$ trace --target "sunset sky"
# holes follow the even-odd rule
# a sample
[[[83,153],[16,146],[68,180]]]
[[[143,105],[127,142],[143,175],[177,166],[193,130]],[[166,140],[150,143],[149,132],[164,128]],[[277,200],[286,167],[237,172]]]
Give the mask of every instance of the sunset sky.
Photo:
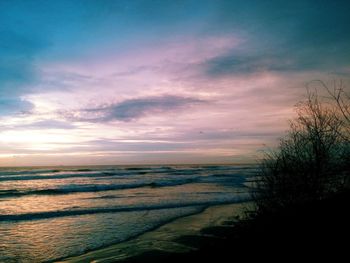
[[[258,151],[275,143],[288,127],[287,120],[293,116],[293,106],[305,95],[305,84],[316,79],[329,80],[334,78],[349,81],[350,65],[350,1],[304,1],[168,0],[128,1],[86,0],[42,0],[0,0],[0,166],[35,165],[135,164],[156,163],[211,163],[250,162],[257,158]]]

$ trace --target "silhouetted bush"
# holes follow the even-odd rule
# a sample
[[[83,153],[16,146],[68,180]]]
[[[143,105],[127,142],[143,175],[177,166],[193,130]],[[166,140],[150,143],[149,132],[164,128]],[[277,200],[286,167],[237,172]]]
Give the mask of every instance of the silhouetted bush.
[[[253,199],[256,205],[257,213],[273,212],[285,207],[289,207],[326,198],[331,194],[348,187],[350,164],[350,140],[349,131],[350,117],[349,98],[343,89],[330,91],[324,83],[320,82],[331,96],[321,101],[316,90],[308,93],[307,100],[298,104],[296,108],[298,117],[290,123],[290,129],[288,133],[280,142],[278,149],[266,154],[261,163],[259,177],[253,192]]]

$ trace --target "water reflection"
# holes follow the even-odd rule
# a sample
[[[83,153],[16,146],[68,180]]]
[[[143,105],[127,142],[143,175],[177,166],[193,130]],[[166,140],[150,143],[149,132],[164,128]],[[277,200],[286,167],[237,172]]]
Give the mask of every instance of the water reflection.
[[[192,167],[181,166],[177,167],[141,167],[79,168],[60,170],[53,169],[11,170],[0,170],[0,262],[40,262],[80,254],[86,251],[121,241],[144,232],[171,219],[198,211],[207,205],[216,203],[235,202],[247,196],[245,184],[248,178],[253,174],[254,168],[232,166]],[[16,177],[13,181],[10,177]]]
[[[64,217],[52,219],[40,220],[12,223],[1,223],[1,227],[0,238],[1,242],[0,249],[0,262],[40,262],[55,259],[66,256],[80,254],[88,250],[95,249],[102,246],[124,240],[130,237],[146,231],[161,223],[165,222],[175,217],[196,212],[200,208],[190,207],[185,208],[167,209],[165,210],[128,212],[88,215],[76,217]]]

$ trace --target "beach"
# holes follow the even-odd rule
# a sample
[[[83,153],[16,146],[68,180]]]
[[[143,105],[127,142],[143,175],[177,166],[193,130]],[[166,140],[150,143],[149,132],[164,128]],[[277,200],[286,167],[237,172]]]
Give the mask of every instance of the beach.
[[[315,0],[287,1],[191,0],[0,0],[0,263],[131,263],[238,262],[242,261],[273,262],[317,262],[318,257],[324,261],[341,262],[348,257],[350,183],[350,0],[319,1]]]
[[[58,262],[74,263],[83,262],[122,262],[142,257],[147,255],[148,259],[155,258],[163,254],[174,254],[185,253],[198,250],[200,246],[200,240],[206,237],[211,237],[215,240],[214,234],[204,234],[202,230],[217,227],[232,227],[234,222],[243,215],[250,203],[245,202],[243,203],[229,204],[213,206],[206,208],[203,212],[185,217],[179,218],[160,227],[152,231],[143,234],[136,238],[101,249],[89,252],[80,256],[67,258]],[[192,242],[195,238],[199,242]]]
[[[128,241],[84,254],[80,256],[68,258],[58,262],[122,262],[127,263],[154,262],[199,262],[203,261],[216,262],[227,262],[241,260],[272,260],[278,262],[283,261],[288,258],[297,261],[308,258],[313,259],[329,259],[333,262],[340,262],[348,256],[346,239],[349,234],[349,214],[346,209],[349,199],[349,191],[332,195],[326,199],[284,209],[273,214],[247,218],[247,212],[252,211],[253,203],[247,202],[243,203],[212,206],[197,214],[179,218],[152,231],[148,232]]]

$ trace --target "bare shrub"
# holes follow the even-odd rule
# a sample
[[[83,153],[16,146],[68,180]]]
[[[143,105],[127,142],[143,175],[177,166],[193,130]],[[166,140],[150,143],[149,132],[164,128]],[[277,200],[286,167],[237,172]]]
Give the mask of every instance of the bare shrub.
[[[265,154],[265,158],[261,162],[259,178],[253,193],[253,198],[256,204],[258,212],[266,212],[303,203],[322,199],[346,187],[349,179],[350,143],[349,139],[350,107],[348,97],[344,98],[345,90],[332,90],[324,86],[330,96],[331,103],[325,99],[321,101],[316,89],[312,92],[308,91],[308,99],[296,105],[297,118],[290,123],[290,129],[288,133],[280,142],[278,149]]]

